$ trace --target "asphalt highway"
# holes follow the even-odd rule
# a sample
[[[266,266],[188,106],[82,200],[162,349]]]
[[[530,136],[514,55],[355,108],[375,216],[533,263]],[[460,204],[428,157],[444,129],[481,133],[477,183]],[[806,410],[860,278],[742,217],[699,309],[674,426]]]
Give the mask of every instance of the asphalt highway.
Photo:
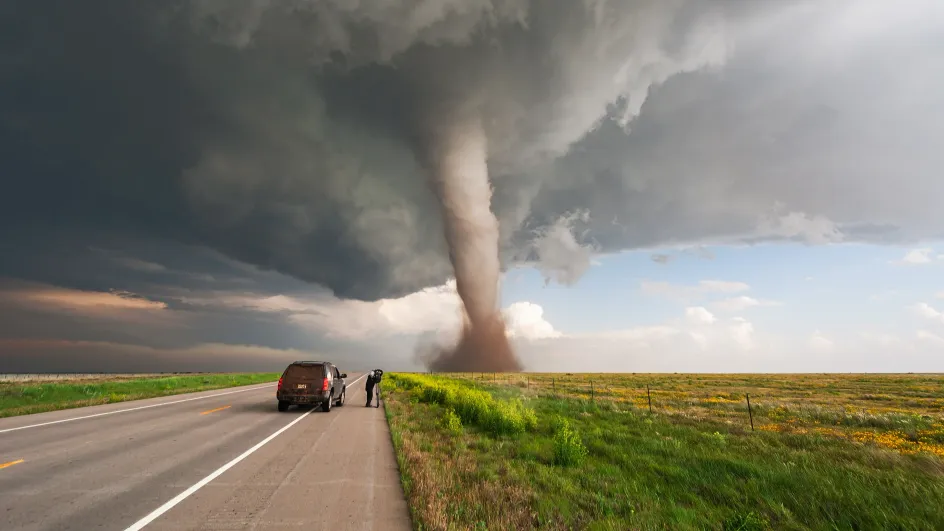
[[[330,410],[292,408],[287,412],[276,412],[275,384],[221,390],[0,419],[0,530],[209,530],[252,529],[411,530],[411,526],[383,408],[365,408],[364,375],[350,375],[346,405]]]

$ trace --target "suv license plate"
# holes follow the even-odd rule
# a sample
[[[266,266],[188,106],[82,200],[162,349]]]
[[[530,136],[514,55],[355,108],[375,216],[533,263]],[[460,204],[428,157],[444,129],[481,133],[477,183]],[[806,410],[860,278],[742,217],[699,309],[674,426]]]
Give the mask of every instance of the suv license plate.
[[[297,387],[299,389],[303,389],[307,388],[307,384],[298,384]]]

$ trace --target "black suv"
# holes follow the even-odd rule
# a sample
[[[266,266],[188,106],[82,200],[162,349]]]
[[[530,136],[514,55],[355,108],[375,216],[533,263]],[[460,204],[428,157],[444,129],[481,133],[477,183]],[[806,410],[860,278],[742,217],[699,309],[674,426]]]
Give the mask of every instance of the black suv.
[[[285,411],[292,405],[314,405],[319,404],[324,412],[330,411],[332,406],[343,406],[346,396],[346,373],[341,373],[331,362],[313,361],[297,361],[290,364],[285,370],[279,380],[276,396],[278,400],[278,411]]]

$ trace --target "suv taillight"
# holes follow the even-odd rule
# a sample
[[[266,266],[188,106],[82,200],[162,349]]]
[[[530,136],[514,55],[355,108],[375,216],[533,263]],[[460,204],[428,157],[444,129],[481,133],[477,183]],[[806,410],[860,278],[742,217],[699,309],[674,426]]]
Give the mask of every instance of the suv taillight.
[[[277,388],[277,390],[281,390],[282,388],[283,383],[283,379],[281,376],[278,381]]]
[[[326,376],[323,381],[323,384],[322,391],[328,391],[329,389],[329,380]]]

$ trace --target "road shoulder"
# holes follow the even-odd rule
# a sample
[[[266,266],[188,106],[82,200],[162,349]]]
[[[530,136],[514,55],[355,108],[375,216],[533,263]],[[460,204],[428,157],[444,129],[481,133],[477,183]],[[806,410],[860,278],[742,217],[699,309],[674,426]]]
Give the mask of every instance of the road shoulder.
[[[388,425],[382,408],[364,407],[365,397],[362,381],[348,390],[347,404],[330,412],[314,411],[301,422],[211,482],[149,525],[147,529],[306,529],[408,531],[412,528]]]

